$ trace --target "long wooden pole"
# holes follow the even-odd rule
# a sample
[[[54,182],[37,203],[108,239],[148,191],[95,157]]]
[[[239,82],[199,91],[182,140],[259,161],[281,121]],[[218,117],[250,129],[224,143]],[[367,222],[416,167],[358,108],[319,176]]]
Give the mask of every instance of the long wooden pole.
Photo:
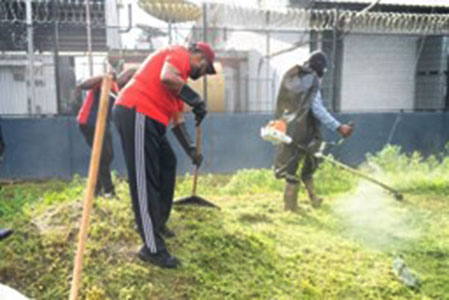
[[[100,102],[96,125],[93,147],[91,157],[89,172],[84,201],[83,212],[80,230],[79,231],[79,239],[74,264],[73,275],[69,300],[77,300],[82,270],[83,257],[88,230],[89,221],[89,217],[92,209],[95,189],[101,155],[108,108],[109,95],[111,87],[112,77],[111,75],[105,75],[103,79],[102,85]]]
[[[198,124],[196,127],[196,151],[198,155],[201,154],[201,137],[202,131],[201,133],[201,128]],[[197,183],[199,171],[199,167],[197,166],[195,166],[194,174],[193,183],[192,195],[195,196],[196,194],[197,187]]]

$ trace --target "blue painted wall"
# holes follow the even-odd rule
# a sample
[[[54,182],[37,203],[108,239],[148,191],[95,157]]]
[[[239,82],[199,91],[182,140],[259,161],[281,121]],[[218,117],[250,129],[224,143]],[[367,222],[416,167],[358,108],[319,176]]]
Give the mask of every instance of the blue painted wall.
[[[2,123],[5,140],[7,147],[5,159],[0,168],[0,179],[25,179],[62,178],[67,179],[76,174],[86,175],[90,158],[90,150],[87,146],[74,118],[70,117],[58,117],[54,118],[3,118]],[[338,118],[343,121],[352,120],[356,125],[356,130],[353,136],[333,150],[333,154],[342,161],[351,165],[356,165],[364,161],[367,152],[374,153],[382,149],[388,142],[402,146],[406,152],[418,150],[426,155],[440,152],[449,139],[449,113],[437,112],[421,113],[384,113],[338,114]],[[266,124],[272,116],[268,114],[245,114],[210,114],[203,124],[203,150],[205,157],[201,172],[222,173],[230,173],[242,168],[267,168],[271,166],[274,150],[271,144],[260,139],[259,135],[260,127]],[[169,137],[178,158],[178,173],[183,174],[192,171],[192,166],[170,132]],[[126,174],[119,138],[113,126],[113,133],[115,157],[113,167],[122,175]],[[326,140],[336,140],[340,137],[335,133],[325,131]],[[194,134],[193,121],[188,118],[188,126]]]

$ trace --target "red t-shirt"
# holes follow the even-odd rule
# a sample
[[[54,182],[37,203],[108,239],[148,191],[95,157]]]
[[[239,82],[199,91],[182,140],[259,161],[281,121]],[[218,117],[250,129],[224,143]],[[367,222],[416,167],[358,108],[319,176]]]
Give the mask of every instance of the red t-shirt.
[[[190,72],[190,56],[188,51],[185,47],[179,46],[170,46],[161,49],[150,55],[136,72],[132,79],[121,92],[115,105],[121,105],[130,108],[136,108],[136,111],[145,115],[167,126],[175,113],[182,111],[184,107],[182,100],[174,93],[161,83],[161,74],[162,68],[165,62],[169,63],[178,70],[182,79],[186,81]]]
[[[79,124],[95,126],[100,103],[101,88],[102,86],[100,82],[92,88],[88,90],[87,95],[79,111],[77,119]],[[111,85],[111,92],[115,94],[118,92],[119,88],[116,82],[114,80]],[[108,121],[110,118],[110,114],[112,106],[115,100],[111,97],[109,98],[108,113]]]

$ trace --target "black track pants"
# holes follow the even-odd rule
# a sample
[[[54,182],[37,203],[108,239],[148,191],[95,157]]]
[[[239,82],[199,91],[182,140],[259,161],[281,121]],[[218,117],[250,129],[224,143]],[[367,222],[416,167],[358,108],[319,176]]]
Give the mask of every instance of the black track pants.
[[[160,232],[169,217],[173,201],[176,171],[176,157],[166,137],[166,126],[132,109],[121,106],[114,106],[113,118],[120,135],[128,173],[129,185],[136,222],[144,245],[153,253],[166,249],[165,244]]]
[[[99,168],[98,178],[96,186],[96,195],[101,194],[102,190],[106,193],[114,193],[114,187],[112,182],[111,175],[110,166],[113,160],[114,154],[113,152],[112,137],[110,129],[107,125],[105,129],[101,156]],[[88,145],[92,148],[94,140],[95,127],[87,125],[80,124],[79,126],[82,133]]]

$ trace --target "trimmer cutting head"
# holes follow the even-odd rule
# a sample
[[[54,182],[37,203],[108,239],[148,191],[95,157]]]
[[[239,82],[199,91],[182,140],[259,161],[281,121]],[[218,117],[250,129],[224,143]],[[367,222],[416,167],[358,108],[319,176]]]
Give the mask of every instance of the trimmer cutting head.
[[[404,198],[403,194],[402,194],[398,192],[397,192],[393,194],[394,198],[399,201],[402,201]]]

